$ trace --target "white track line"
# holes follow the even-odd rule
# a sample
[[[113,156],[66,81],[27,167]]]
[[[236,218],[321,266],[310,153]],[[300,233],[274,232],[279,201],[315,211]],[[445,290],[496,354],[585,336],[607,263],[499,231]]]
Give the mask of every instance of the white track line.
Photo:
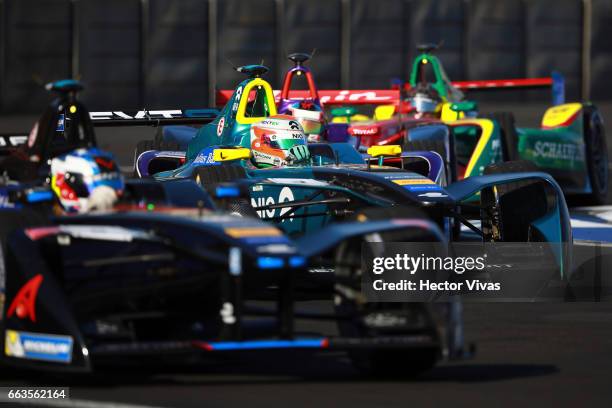
[[[70,399],[72,398],[62,399],[11,399],[4,395],[0,395],[0,403],[7,402],[5,403],[19,404],[29,406],[54,407],[83,408],[163,408],[158,406],[143,405],[100,401],[80,399]]]

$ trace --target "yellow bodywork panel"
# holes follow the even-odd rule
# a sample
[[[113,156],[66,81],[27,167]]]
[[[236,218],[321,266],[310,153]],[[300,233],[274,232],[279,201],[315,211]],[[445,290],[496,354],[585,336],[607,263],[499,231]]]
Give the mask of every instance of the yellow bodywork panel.
[[[245,86],[242,92],[236,116],[236,121],[240,124],[252,124],[258,122],[267,117],[273,116],[277,114],[276,105],[272,89],[269,83],[260,78],[255,78]],[[268,111],[268,116],[264,117],[259,116],[255,117],[249,117],[245,116],[246,108],[251,90],[256,87],[260,87],[264,90]]]
[[[396,105],[382,105],[377,107],[376,106],[374,113],[374,120],[386,120],[391,119],[394,114],[396,109]]]
[[[442,105],[441,114],[441,120],[445,122],[455,121],[456,120],[463,119],[465,116],[464,112],[459,111],[459,112],[452,109],[451,110],[452,103],[445,103]]]
[[[472,174],[478,160],[482,154],[490,140],[494,130],[494,121],[487,119],[465,119],[461,120],[451,121],[448,123],[451,127],[456,126],[478,126],[481,130],[481,135],[472,154],[465,170],[464,177],[467,177],[478,174]]]
[[[582,103],[570,103],[552,107],[548,109],[543,116],[541,126],[544,128],[552,128],[560,126],[567,126],[572,120],[579,112],[582,108]]]
[[[334,123],[344,123],[361,122],[371,120],[371,118],[366,115],[361,114],[357,114],[352,116],[351,116],[349,121],[349,118],[343,116],[339,116],[333,117],[331,122]]]
[[[213,153],[213,157],[214,161],[219,162],[237,160],[245,159],[249,159],[251,155],[250,149],[246,148],[227,149],[219,148],[220,149],[215,149]]]
[[[367,153],[372,157],[387,156],[396,156],[401,155],[402,151],[401,146],[397,145],[387,145],[385,146],[372,146],[367,149]]]

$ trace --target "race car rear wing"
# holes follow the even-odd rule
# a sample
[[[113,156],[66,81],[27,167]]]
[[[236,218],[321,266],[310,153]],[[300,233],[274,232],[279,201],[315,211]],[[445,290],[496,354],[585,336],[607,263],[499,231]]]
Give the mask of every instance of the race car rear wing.
[[[217,109],[206,108],[202,109],[188,109],[184,110],[180,109],[162,110],[143,110],[134,112],[114,111],[109,111],[89,112],[92,124],[96,127],[117,127],[140,126],[153,126],[151,127],[174,125],[200,125],[212,122],[217,116],[219,112]],[[0,154],[6,153],[19,146],[24,144],[28,138],[28,132],[16,132],[0,134]],[[58,132],[64,130],[64,121],[59,121],[57,128]]]
[[[565,100],[565,81],[563,76],[556,71],[549,77],[490,80],[455,81],[450,83],[455,87],[462,90],[498,90],[540,88],[551,88],[553,105],[563,104]],[[406,82],[391,89],[350,90],[346,89],[338,90],[318,90],[320,100],[323,105],[369,105],[396,104],[400,99],[401,95],[400,88],[404,91],[410,90],[410,84]],[[218,90],[216,97],[216,106],[224,106],[231,98],[233,90]],[[305,99],[310,95],[308,90],[291,90],[288,96],[292,99]],[[280,99],[281,90],[273,90],[276,101]]]
[[[211,122],[218,116],[219,112],[217,109],[205,108],[203,109],[189,109],[151,110],[142,110],[134,112],[114,111],[108,111],[90,112],[91,121],[95,127],[112,127],[135,126],[159,126],[197,124],[206,124]]]
[[[343,90],[319,90],[318,92],[322,105],[349,105],[372,104],[392,104],[397,102],[400,97],[400,92],[398,89],[376,90]],[[233,90],[218,90],[216,97],[216,106],[224,106],[232,96]],[[302,99],[309,98],[310,94],[308,90],[291,90],[289,93],[289,99]],[[277,103],[280,98],[281,90],[273,90]]]
[[[28,134],[10,133],[0,134],[0,152],[16,147],[26,142],[28,137]]]

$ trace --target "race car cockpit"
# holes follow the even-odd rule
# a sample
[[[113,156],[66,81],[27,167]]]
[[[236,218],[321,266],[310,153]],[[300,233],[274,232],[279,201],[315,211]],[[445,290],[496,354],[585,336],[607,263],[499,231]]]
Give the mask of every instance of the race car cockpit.
[[[277,111],[273,92],[269,83],[260,77],[268,71],[268,68],[262,65],[246,65],[235,69],[249,77],[237,86],[229,100],[219,114],[212,122],[201,127],[187,146],[187,160],[193,160],[205,148],[212,145],[221,145],[250,147],[250,129],[251,125],[276,115]]]
[[[453,86],[444,69],[440,61],[432,52],[438,48],[438,45],[430,44],[422,44],[417,46],[417,51],[421,54],[414,59],[410,74],[409,83],[411,88],[431,86],[437,93],[444,102],[459,102],[464,99],[464,95],[460,90]]]
[[[310,142],[320,142],[325,135],[326,126],[326,120],[323,109],[313,75],[310,69],[304,65],[306,61],[312,58],[312,54],[300,53],[291,53],[287,58],[294,63],[294,66],[286,73],[283,84],[278,105],[280,114],[288,114],[294,116],[301,125],[307,135]],[[291,98],[290,94],[292,86],[296,78],[305,78],[307,85],[307,94],[302,98]]]

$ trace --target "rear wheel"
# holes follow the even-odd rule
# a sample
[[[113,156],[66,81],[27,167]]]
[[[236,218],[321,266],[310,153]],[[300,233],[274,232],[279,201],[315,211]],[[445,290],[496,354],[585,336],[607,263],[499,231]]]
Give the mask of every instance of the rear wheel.
[[[406,303],[366,302],[361,292],[361,247],[363,242],[395,242],[410,241],[417,242],[431,238],[399,232],[377,233],[359,239],[347,241],[341,244],[335,252],[337,280],[334,303],[337,314],[351,317],[338,320],[338,329],[341,336],[346,337],[373,338],[386,335],[417,334],[428,334],[433,337],[437,336],[436,330],[429,305],[422,303]],[[435,365],[440,355],[439,347],[416,348],[393,350],[367,349],[351,350],[349,355],[354,365],[365,373],[388,376],[414,376],[430,369]],[[404,207],[365,209],[358,215],[359,219],[378,220],[394,217],[427,218],[425,214],[417,208]],[[420,324],[409,327],[372,328],[366,325],[364,316],[377,313],[386,315],[403,316],[408,319],[418,315]]]
[[[584,128],[585,150],[587,170],[592,190],[589,199],[590,204],[599,205],[606,203],[608,192],[608,154],[603,121],[600,113],[594,106],[586,106],[584,113]]]

